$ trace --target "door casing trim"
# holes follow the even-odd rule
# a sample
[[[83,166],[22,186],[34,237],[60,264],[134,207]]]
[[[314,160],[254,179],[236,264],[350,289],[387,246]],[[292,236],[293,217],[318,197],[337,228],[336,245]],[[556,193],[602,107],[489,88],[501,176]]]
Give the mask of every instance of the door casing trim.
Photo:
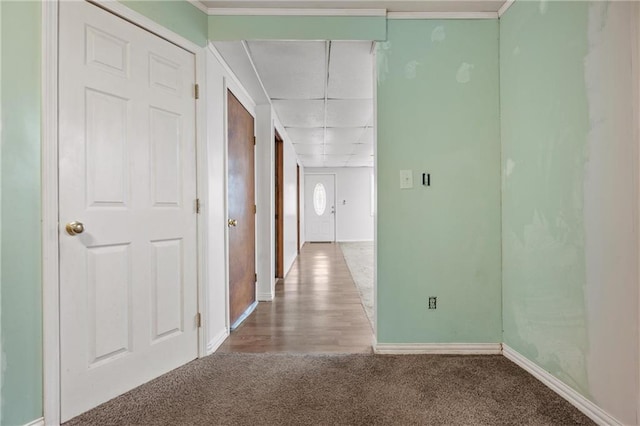
[[[41,53],[42,61],[41,75],[42,89],[42,153],[41,176],[42,198],[42,276],[43,298],[43,399],[44,419],[45,425],[59,425],[61,420],[60,357],[59,227],[58,144],[58,94],[59,0],[42,1],[42,49]],[[200,93],[206,93],[205,61],[204,48],[163,27],[159,24],[114,0],[87,0],[92,3],[194,54],[196,75],[195,80],[200,86]],[[202,327],[198,331],[198,357],[206,356],[207,307],[206,296],[209,283],[205,259],[208,251],[206,238],[209,225],[205,214],[199,214],[197,218],[198,282],[198,310],[204,319]],[[196,166],[197,196],[204,206],[208,206],[207,193],[207,164],[205,155],[206,141],[206,103],[202,98],[196,105],[195,135],[196,139]]]

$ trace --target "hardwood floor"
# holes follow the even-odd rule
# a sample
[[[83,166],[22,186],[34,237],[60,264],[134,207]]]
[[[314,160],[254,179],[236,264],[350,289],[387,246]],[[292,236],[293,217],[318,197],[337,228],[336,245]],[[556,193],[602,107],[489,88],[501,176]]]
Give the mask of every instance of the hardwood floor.
[[[370,353],[373,335],[371,327],[366,316],[357,290],[338,244],[316,244],[306,243],[302,249],[291,270],[284,280],[279,280],[276,286],[276,296],[274,302],[261,302],[249,318],[229,336],[217,352],[363,353]]]

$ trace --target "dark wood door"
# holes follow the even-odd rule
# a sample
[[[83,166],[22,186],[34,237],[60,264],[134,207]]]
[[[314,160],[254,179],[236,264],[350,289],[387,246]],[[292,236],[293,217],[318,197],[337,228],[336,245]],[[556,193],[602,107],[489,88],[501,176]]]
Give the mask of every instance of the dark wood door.
[[[279,134],[275,131],[275,226],[276,234],[275,243],[276,265],[276,278],[284,278],[284,212],[284,160],[283,141]]]
[[[300,220],[301,222],[300,213],[300,166],[296,164],[296,201],[297,233],[297,253],[300,254]]]
[[[232,326],[255,301],[255,198],[254,167],[254,119],[233,94],[229,90],[228,95],[228,208],[229,230],[229,288],[230,322]]]

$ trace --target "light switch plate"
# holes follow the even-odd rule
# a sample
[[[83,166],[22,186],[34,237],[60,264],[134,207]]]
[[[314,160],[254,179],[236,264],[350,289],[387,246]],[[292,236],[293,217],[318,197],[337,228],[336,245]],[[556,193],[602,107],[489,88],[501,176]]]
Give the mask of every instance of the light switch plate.
[[[403,189],[408,189],[413,188],[413,174],[412,170],[400,170],[400,188]]]

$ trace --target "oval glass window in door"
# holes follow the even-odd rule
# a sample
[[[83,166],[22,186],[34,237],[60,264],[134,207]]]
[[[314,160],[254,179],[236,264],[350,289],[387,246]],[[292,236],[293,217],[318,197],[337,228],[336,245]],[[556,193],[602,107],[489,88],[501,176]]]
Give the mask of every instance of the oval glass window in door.
[[[326,191],[324,185],[321,183],[317,183],[314,188],[313,196],[313,200],[314,210],[317,215],[321,217],[324,213],[326,208]]]

